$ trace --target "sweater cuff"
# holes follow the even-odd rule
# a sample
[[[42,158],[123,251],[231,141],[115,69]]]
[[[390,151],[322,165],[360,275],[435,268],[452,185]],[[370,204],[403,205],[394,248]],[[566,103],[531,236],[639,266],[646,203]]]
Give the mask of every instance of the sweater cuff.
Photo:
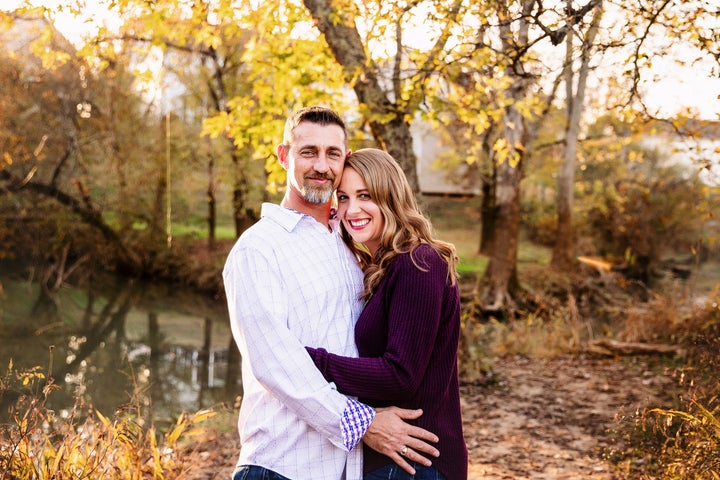
[[[341,422],[342,434],[343,442],[348,451],[351,451],[360,441],[369,427],[375,416],[375,410],[371,407],[348,397]]]

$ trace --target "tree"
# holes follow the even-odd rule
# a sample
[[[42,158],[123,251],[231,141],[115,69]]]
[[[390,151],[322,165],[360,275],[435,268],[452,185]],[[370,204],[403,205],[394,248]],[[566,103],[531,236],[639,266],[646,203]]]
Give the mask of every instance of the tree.
[[[213,115],[228,113],[230,95],[242,86],[244,65],[242,58],[249,33],[238,23],[234,23],[235,17],[229,2],[197,2],[179,7],[177,2],[169,1],[152,3],[128,1],[120,5],[118,13],[126,21],[118,34],[107,34],[101,31],[93,43],[101,46],[118,39],[134,49],[137,55],[146,56],[159,49],[163,50],[162,76],[173,74],[174,78],[183,82],[181,91],[167,92],[164,101],[169,101],[170,95],[183,96],[188,92],[201,97],[200,108],[195,111],[193,116],[209,113]],[[247,204],[247,161],[233,144],[232,139],[224,135],[229,143],[228,154],[235,173],[233,177],[233,212],[237,235],[258,218],[256,214]],[[215,200],[209,196],[208,217],[213,217]],[[208,167],[208,184],[212,185],[213,168]],[[214,237],[214,223],[209,223],[209,237]],[[168,109],[168,105],[161,105],[160,109]],[[215,190],[208,188],[210,196]],[[169,90],[168,84],[161,87]]]
[[[41,97],[28,101],[19,90],[20,105],[4,106],[9,118],[24,113],[52,127],[53,136],[65,131],[65,143],[44,141],[28,128],[23,137],[23,151],[11,150],[13,165],[4,169],[5,201],[22,184],[29,190],[65,193],[55,196],[110,237],[114,233],[126,248],[142,238],[155,245],[160,237],[167,188],[165,138],[169,139],[173,166],[205,187],[197,198],[209,198],[207,209],[209,230],[214,228],[214,191],[230,175],[236,235],[256,217],[259,200],[282,189],[284,174],[272,157],[286,114],[300,106],[322,102],[344,112],[355,122],[346,86],[351,86],[359,104],[359,134],[351,141],[362,146],[366,132],[398,159],[417,190],[416,169],[410,126],[421,117],[453,130],[457,158],[464,157],[479,169],[483,183],[483,250],[490,258],[483,304],[493,309],[512,304],[518,285],[516,272],[521,183],[528,165],[540,158],[535,150],[540,120],[555,107],[562,62],[552,62],[557,47],[566,42],[566,89],[565,166],[560,177],[557,261],[567,263],[573,249],[561,241],[571,238],[574,146],[586,141],[582,106],[595,99],[597,109],[615,108],[634,123],[643,120],[634,109],[650,113],[644,102],[643,82],[654,56],[670,50],[668,44],[654,43],[677,35],[716,68],[720,56],[711,6],[707,1],[654,0],[640,4],[604,4],[608,11],[600,25],[600,0],[546,4],[538,1],[466,3],[454,0],[410,2],[332,0],[276,1],[238,4],[229,0],[194,2],[125,0],[111,3],[126,21],[119,35],[103,30],[76,55],[53,47],[50,34],[33,43],[37,61],[55,67],[74,61],[81,88],[44,113],[64,111],[50,121],[35,112]],[[164,96],[159,100],[138,94],[132,80],[150,77],[138,68],[157,50],[163,54]],[[603,49],[626,47],[626,75],[600,76]],[[592,65],[587,58],[587,43],[577,46],[572,38],[590,39],[594,28],[598,28]],[[420,45],[408,40],[419,23],[428,43]],[[171,119],[172,128],[159,143],[163,118]],[[583,95],[582,85],[592,80],[604,83]],[[604,106],[592,93],[611,91]],[[692,123],[674,122],[673,128],[690,130]],[[157,251],[137,263],[148,266]],[[31,155],[41,145],[42,162]],[[322,36],[308,27],[313,20]],[[209,139],[195,137],[200,128]],[[150,188],[137,187],[152,178]]]
[[[495,2],[465,6],[454,2],[435,2],[403,3],[384,8],[373,3],[354,4],[337,0],[304,0],[339,63],[344,67],[346,78],[353,87],[363,109],[368,112],[371,131],[381,146],[388,149],[400,162],[409,178],[415,177],[415,159],[410,154],[409,125],[419,101],[436,98],[435,105],[452,105],[451,101],[443,102],[442,97],[448,95],[448,86],[458,85],[459,105],[449,107],[457,113],[447,116],[442,110],[434,117],[440,120],[460,119],[472,126],[469,131],[480,137],[483,147],[474,150],[492,157],[490,180],[482,190],[488,194],[484,200],[483,238],[490,260],[486,275],[490,290],[485,294],[487,307],[494,310],[513,304],[511,292],[518,287],[516,268],[520,216],[519,195],[523,161],[534,132],[528,128],[527,120],[541,113],[542,97],[531,94],[538,85],[539,63],[530,51],[545,39],[556,45],[599,1],[593,0],[577,9],[569,8],[565,15],[555,14],[540,2],[528,0],[517,5]],[[427,23],[437,31],[436,40],[426,55],[414,54],[409,62],[403,63],[402,32],[408,17],[421,10],[431,12]],[[381,82],[383,69],[369,53],[368,41],[363,42],[356,25],[359,16],[370,25],[368,38],[385,33],[392,25],[396,44],[392,73],[388,82]],[[548,17],[555,23],[546,27]],[[401,74],[403,64],[409,73]]]
[[[158,245],[165,245],[162,226],[164,209],[166,142],[156,140],[163,134],[159,117],[133,84],[137,81],[129,56],[106,51],[84,49],[79,53],[36,13],[29,17],[19,12],[8,26],[18,33],[4,38],[23,38],[24,42],[5,43],[11,59],[20,58],[13,65],[22,94],[18,107],[27,110],[27,115],[9,114],[15,119],[6,133],[15,135],[14,146],[5,157],[0,182],[16,201],[5,205],[20,204],[25,226],[41,236],[42,241],[25,244],[19,240],[16,244],[33,258],[34,254],[26,250],[36,243],[43,262],[65,257],[70,262],[91,253],[93,261],[102,266],[134,274],[157,270]],[[73,244],[68,256],[63,253],[67,243]],[[27,28],[28,22],[42,25],[37,29]],[[33,221],[35,215],[43,219],[42,225]],[[27,122],[32,122],[35,128],[27,128]],[[58,244],[51,245],[56,235]]]
[[[538,124],[530,122],[546,114],[554,96],[554,86],[550,94],[534,94],[532,90],[539,90],[540,64],[537,57],[530,52],[545,39],[558,46],[568,32],[599,2],[592,0],[576,10],[569,7],[561,16],[533,0],[527,0],[512,8],[504,2],[495,2],[489,7],[479,6],[475,13],[479,26],[473,47],[466,58],[490,58],[503,81],[492,83],[496,87],[494,104],[498,107],[490,117],[486,116],[480,127],[489,128],[492,124],[489,119],[499,118],[496,136],[491,144],[494,158],[492,184],[484,190],[492,196],[482,202],[492,207],[482,210],[485,215],[491,214],[492,219],[483,219],[484,235],[489,234],[487,241],[488,266],[485,273],[486,287],[482,296],[485,310],[493,311],[514,306],[514,294],[518,291],[517,264],[520,218],[520,184],[523,174],[523,164],[528,158],[528,149],[537,132]],[[487,96],[483,93],[478,100],[487,106]],[[553,18],[553,29],[546,25],[547,17]],[[486,225],[490,227],[490,232],[485,231]]]
[[[707,187],[701,182],[698,171],[678,164],[668,163],[662,152],[642,145],[647,132],[617,118],[607,117],[590,126],[589,132],[595,140],[586,142],[583,154],[587,160],[580,179],[583,191],[584,217],[589,224],[599,254],[610,259],[616,269],[622,271],[626,277],[639,281],[649,286],[662,268],[662,259],[680,252],[688,252],[681,257],[690,257],[701,236],[705,216],[702,208]],[[604,135],[593,135],[601,130]],[[673,132],[666,126],[666,133]]]
[[[381,2],[368,2],[357,4],[343,0],[303,0],[338,63],[342,66],[345,80],[353,89],[360,105],[360,110],[377,144],[391,154],[403,169],[413,190],[418,194],[417,159],[414,152],[410,126],[425,98],[424,90],[432,76],[441,66],[450,36],[450,28],[460,17],[462,2],[401,2],[388,5]],[[436,31],[434,44],[426,51],[412,48],[404,43],[404,31],[419,15],[428,16],[427,22],[432,29]],[[374,58],[370,51],[370,44],[389,37],[394,40],[394,58]],[[361,18],[369,26],[364,39],[358,30],[357,24]]]
[[[577,155],[577,149],[580,133],[580,123],[585,101],[585,90],[590,67],[591,49],[593,48],[600,21],[602,17],[603,5],[601,0],[594,8],[595,12],[585,36],[582,40],[579,55],[577,82],[575,81],[573,40],[577,34],[573,31],[566,36],[566,53],[563,78],[565,86],[566,119],[563,158],[557,181],[557,226],[551,264],[557,269],[565,271],[571,271],[575,269],[574,252],[573,201],[575,182],[574,177]],[[572,11],[572,2],[567,0],[566,11]]]
[[[202,104],[208,109],[202,132],[214,138],[222,138],[228,142],[227,152],[233,170],[233,214],[237,236],[259,218],[258,202],[250,203],[252,189],[265,189],[264,167],[272,169],[267,181],[276,182],[280,173],[275,166],[265,165],[271,156],[288,113],[297,107],[313,103],[334,103],[338,86],[322,45],[315,40],[301,37],[293,30],[302,13],[293,3],[273,2],[237,7],[236,2],[225,0],[220,1],[178,2],[170,0],[150,3],[137,0],[130,0],[122,3],[119,13],[127,20],[120,35],[105,40],[117,38],[143,48],[159,48],[172,54],[166,55],[165,68],[173,71],[185,90],[203,98]],[[258,185],[258,171],[263,183]],[[186,57],[184,65],[179,62]]]

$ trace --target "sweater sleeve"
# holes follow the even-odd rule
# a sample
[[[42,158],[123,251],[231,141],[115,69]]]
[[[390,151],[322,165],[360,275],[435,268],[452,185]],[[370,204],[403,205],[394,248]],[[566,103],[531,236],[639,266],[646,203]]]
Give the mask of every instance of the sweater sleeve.
[[[381,357],[349,358],[330,353],[321,348],[306,348],[316,365],[327,380],[335,383],[340,391],[346,394],[378,401],[401,401],[412,397],[423,379],[434,348],[442,316],[443,294],[447,279],[447,264],[431,247],[421,247],[416,258],[425,271],[418,269],[407,254],[398,256],[379,287],[385,289],[388,326],[387,348]]]

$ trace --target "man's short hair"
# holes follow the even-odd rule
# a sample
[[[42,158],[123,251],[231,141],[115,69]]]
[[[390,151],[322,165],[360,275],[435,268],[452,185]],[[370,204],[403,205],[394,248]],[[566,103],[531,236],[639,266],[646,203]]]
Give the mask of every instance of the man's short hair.
[[[313,106],[300,109],[296,111],[287,119],[284,130],[283,141],[284,145],[290,146],[294,140],[294,130],[301,122],[308,122],[318,124],[323,126],[328,125],[337,125],[342,128],[345,141],[345,148],[347,149],[348,138],[347,131],[345,124],[341,117],[335,112],[329,108],[318,106]]]

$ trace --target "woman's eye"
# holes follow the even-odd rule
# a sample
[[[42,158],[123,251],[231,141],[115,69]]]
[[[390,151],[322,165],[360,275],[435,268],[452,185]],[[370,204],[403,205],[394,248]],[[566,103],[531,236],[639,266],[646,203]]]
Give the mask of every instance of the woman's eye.
[[[344,201],[348,199],[348,196],[343,194],[338,194],[337,197],[338,201]]]

